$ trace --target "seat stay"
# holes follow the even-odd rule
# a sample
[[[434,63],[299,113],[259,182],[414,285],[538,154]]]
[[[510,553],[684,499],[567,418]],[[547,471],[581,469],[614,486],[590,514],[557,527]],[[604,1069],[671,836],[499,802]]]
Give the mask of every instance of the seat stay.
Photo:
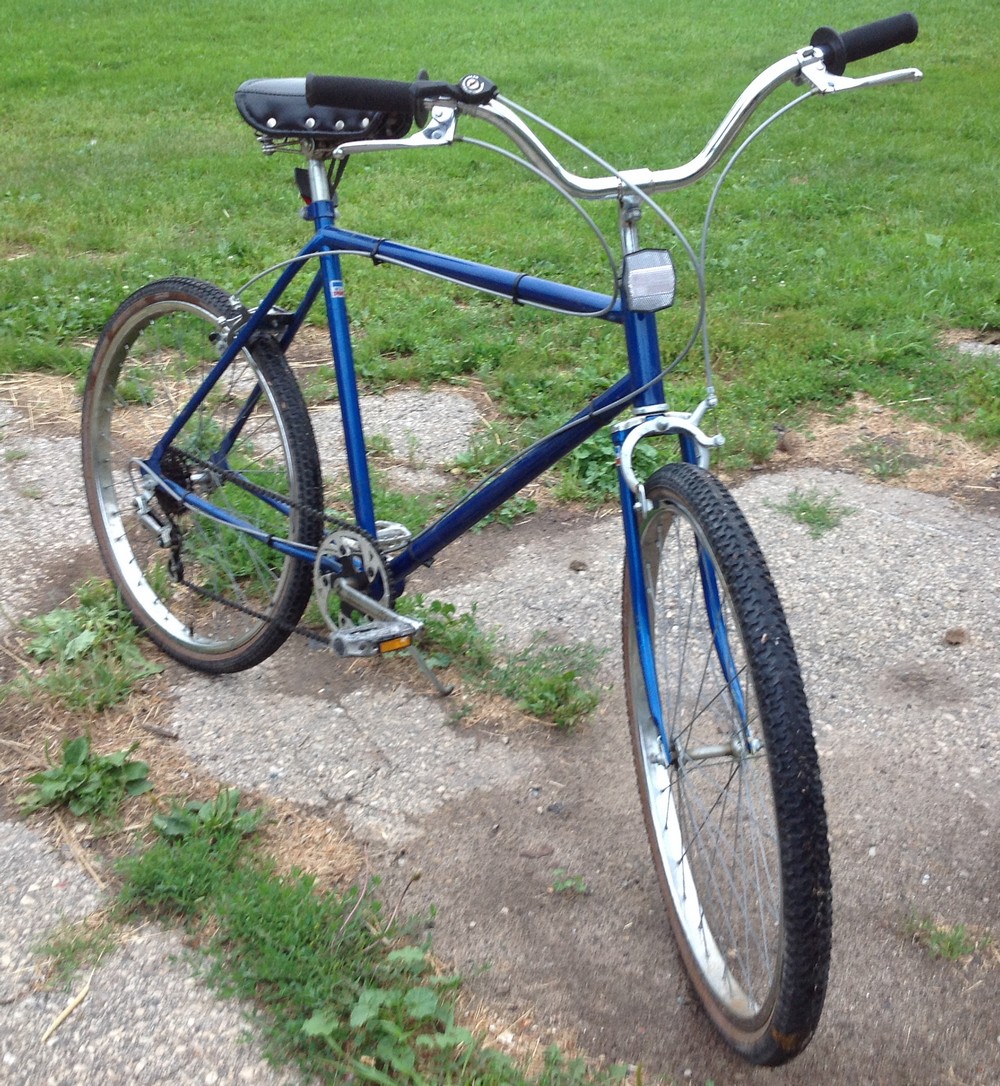
[[[310,257],[315,238],[283,271],[260,305],[238,322],[220,323],[219,331],[227,335],[228,342],[216,363],[153,448],[148,459],[155,469],[164,454],[183,428],[187,424],[235,359],[265,327],[273,309]],[[285,348],[301,326],[318,293],[320,273],[316,273],[316,279],[307,292],[306,298],[278,342]],[[242,426],[249,414],[245,407],[235,427]],[[234,429],[227,437],[230,446],[238,436],[240,430]]]

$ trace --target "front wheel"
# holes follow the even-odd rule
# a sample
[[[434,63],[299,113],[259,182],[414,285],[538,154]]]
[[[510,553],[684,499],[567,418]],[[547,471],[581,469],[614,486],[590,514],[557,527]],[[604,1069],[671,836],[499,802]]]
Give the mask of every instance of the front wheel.
[[[239,322],[241,311],[223,290],[199,280],[172,277],[144,286],[121,305],[100,336],[87,378],[82,413],[82,452],[87,498],[101,554],[111,576],[139,624],[162,649],[192,668],[215,673],[243,670],[264,660],[288,637],[308,603],[312,586],[311,565],[272,548],[272,538],[315,547],[323,531],[322,488],[318,454],[306,407],[285,358],[273,341],[262,337],[236,356],[164,449],[161,440],[218,363],[227,328]]]
[[[753,534],[729,493],[712,475],[689,464],[670,464],[654,473],[645,487],[652,509],[639,527],[642,592],[635,600],[626,569],[623,618],[625,677],[633,752],[646,826],[661,889],[682,959],[703,1005],[726,1040],[751,1062],[776,1066],[801,1053],[816,1029],[825,996],[831,944],[831,892],[826,820],[816,751],[798,663],[776,590]]]

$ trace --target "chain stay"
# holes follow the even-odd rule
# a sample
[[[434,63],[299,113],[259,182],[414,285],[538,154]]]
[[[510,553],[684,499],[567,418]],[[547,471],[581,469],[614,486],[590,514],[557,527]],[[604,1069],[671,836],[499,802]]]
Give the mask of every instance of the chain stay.
[[[393,598],[393,581],[379,551],[378,540],[358,525],[326,510],[311,507],[252,482],[238,473],[203,459],[187,451],[174,449],[176,456],[220,479],[228,481],[259,498],[276,502],[293,509],[300,509],[322,519],[325,527],[331,529],[326,538],[354,539],[356,549],[366,555],[364,576],[370,583],[380,576],[383,586],[380,602]],[[171,524],[170,539],[171,558],[168,567],[177,582],[200,596],[236,610],[260,621],[273,623],[286,632],[297,634],[313,642],[329,646],[329,637],[304,626],[278,622],[271,616],[186,580],[180,552],[182,533],[173,520],[173,512],[163,509]],[[337,551],[330,550],[325,539],[317,550],[314,585],[317,592],[321,581],[319,562],[326,553],[339,558],[351,554],[352,548],[342,542]],[[329,591],[328,585],[321,601],[324,617],[331,628],[326,601]],[[379,567],[372,577],[368,571],[373,559]],[[352,624],[343,616],[339,626]]]

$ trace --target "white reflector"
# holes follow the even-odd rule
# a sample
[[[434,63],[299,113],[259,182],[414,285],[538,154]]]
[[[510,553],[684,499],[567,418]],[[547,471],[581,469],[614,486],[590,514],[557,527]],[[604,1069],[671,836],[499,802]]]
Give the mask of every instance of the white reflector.
[[[675,271],[669,251],[648,249],[630,253],[625,256],[623,270],[623,291],[630,308],[639,312],[653,312],[670,307],[673,303],[675,290]]]

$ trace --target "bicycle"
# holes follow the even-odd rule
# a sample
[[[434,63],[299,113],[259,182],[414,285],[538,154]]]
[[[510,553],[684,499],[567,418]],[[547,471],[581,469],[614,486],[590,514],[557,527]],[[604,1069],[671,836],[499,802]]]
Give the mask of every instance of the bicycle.
[[[104,563],[138,623],[162,650],[190,667],[219,674],[258,665],[296,631],[322,640],[341,656],[369,656],[413,647],[421,624],[395,607],[412,573],[592,434],[609,428],[617,469],[624,535],[623,654],[630,734],[643,812],[658,878],[682,960],[708,1014],[727,1042],[753,1063],[780,1064],[803,1050],[817,1027],[827,987],[831,942],[831,882],[824,802],[807,701],[791,637],[765,559],[735,501],[709,470],[711,453],[723,440],[701,428],[715,403],[705,324],[704,246],[719,181],[710,201],[698,255],[651,196],[693,183],[715,167],[763,99],[787,81],[806,87],[804,93],[759,126],[729,162],[777,116],[810,96],[922,78],[914,68],[851,80],[844,65],[914,40],[917,21],[905,13],[842,34],[821,27],[808,46],[773,64],[748,84],[703,150],[681,168],[617,171],[592,154],[607,175],[589,178],[568,172],[528,123],[542,121],[499,96],[495,84],[475,75],[456,84],[333,77],[248,81],[237,92],[237,105],[267,154],[290,149],[308,160],[298,175],[313,235],[296,256],[269,272],[276,280],[257,306],[197,278],[169,278],[145,285],[117,308],[97,343],[84,391],[82,445],[87,498]],[[390,263],[523,304],[622,325],[629,371],[560,428],[510,459],[421,532],[376,518],[340,261],[345,254]],[[466,114],[495,126],[513,143],[526,165],[572,201],[607,200],[618,204],[621,258],[608,249],[616,286],[609,295],[341,229],[336,222],[337,187],[352,154],[449,146]],[[285,354],[323,294],[347,453],[353,517],[326,510],[318,453],[308,411]],[[667,366],[660,358],[656,315],[673,303],[676,273],[668,250],[641,248],[638,224],[652,210],[675,232],[697,274],[701,302],[696,327],[683,351]],[[670,409],[662,381],[700,340],[706,363],[706,397],[690,412]],[[636,447],[652,436],[676,438],[681,456],[640,482],[633,467]],[[280,306],[295,278],[309,265],[313,274],[294,309]],[[326,633],[299,624],[315,597]]]

